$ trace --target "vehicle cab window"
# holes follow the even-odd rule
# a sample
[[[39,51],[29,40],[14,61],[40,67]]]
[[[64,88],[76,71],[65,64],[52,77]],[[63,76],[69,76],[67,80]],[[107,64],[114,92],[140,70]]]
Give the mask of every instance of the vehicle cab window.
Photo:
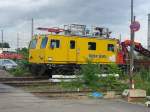
[[[96,50],[96,42],[88,42],[88,50]]]
[[[34,49],[36,48],[37,40],[38,39],[33,39],[30,43],[29,48]]]
[[[51,48],[59,48],[60,46],[60,40],[58,40],[52,39],[50,45]]]
[[[115,52],[114,51],[114,45],[112,44],[108,44],[107,48],[108,50],[109,51]]]
[[[70,42],[70,49],[75,49],[75,42],[76,41],[72,40]]]
[[[44,37],[42,40],[41,44],[41,48],[46,48],[47,43],[48,39],[48,37]]]

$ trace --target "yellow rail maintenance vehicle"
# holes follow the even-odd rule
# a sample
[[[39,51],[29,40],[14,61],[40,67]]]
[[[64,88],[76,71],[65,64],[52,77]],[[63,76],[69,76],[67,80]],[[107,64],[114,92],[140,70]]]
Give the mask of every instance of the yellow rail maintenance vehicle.
[[[46,30],[52,33],[50,34],[46,35],[35,35],[31,41],[29,47],[29,61],[31,64],[30,70],[35,74],[40,75],[46,75],[57,74],[61,73],[62,74],[73,73],[74,71],[75,70],[79,68],[81,64],[86,64],[88,59],[92,60],[93,63],[108,64],[114,63],[118,63],[117,57],[118,45],[118,40],[116,39],[109,38],[109,36],[110,32],[106,29],[98,27],[93,27],[92,31],[88,30],[85,25],[72,24],[70,25],[65,25],[64,29],[54,28],[37,28],[40,30]]]

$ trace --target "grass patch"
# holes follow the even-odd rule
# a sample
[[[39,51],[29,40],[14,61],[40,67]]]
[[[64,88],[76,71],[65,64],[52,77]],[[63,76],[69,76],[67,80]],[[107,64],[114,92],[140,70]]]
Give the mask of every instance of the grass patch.
[[[16,77],[30,76],[33,75],[29,72],[29,68],[28,70],[29,66],[28,68],[29,64],[27,60],[20,60],[16,62],[18,63],[18,65],[16,69],[12,69],[8,71],[9,73]]]
[[[146,90],[148,96],[149,94],[150,96],[150,70],[147,70],[143,69],[139,72],[134,74],[136,75],[134,76],[135,84],[135,88],[139,89],[143,89]]]
[[[15,69],[9,70],[8,72],[14,76],[17,77],[30,76],[31,76],[31,75],[28,70],[27,68],[19,67],[19,66]]]

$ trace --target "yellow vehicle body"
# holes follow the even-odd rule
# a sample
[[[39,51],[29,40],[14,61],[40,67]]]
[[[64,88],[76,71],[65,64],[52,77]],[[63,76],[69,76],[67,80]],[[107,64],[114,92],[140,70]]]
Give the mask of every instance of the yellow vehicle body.
[[[93,63],[108,64],[112,63],[116,63],[117,59],[117,44],[118,40],[116,39],[99,38],[89,37],[72,36],[60,35],[48,34],[50,35],[39,35],[37,36],[31,41],[29,49],[29,61],[30,63],[39,64],[85,64],[87,63],[87,59],[90,59]],[[42,49],[41,44],[44,38],[47,38],[47,40],[45,45]],[[33,40],[37,41],[34,43],[36,44],[34,47],[31,45]],[[58,43],[57,44],[57,45],[54,44]]]

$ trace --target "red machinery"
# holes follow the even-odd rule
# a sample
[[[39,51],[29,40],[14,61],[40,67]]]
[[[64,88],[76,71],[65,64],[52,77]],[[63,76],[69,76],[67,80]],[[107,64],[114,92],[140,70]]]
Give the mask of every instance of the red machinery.
[[[41,30],[51,32],[53,32],[57,34],[64,31],[64,29],[56,28],[45,28],[39,27],[36,29]]]
[[[129,58],[129,52],[127,47],[131,46],[131,40],[125,40],[125,41],[121,43],[122,50],[118,53],[118,63],[122,64],[126,64]],[[140,53],[141,54],[143,54],[145,56],[150,57],[150,51],[142,46],[141,43],[135,42],[134,43],[134,50]]]

